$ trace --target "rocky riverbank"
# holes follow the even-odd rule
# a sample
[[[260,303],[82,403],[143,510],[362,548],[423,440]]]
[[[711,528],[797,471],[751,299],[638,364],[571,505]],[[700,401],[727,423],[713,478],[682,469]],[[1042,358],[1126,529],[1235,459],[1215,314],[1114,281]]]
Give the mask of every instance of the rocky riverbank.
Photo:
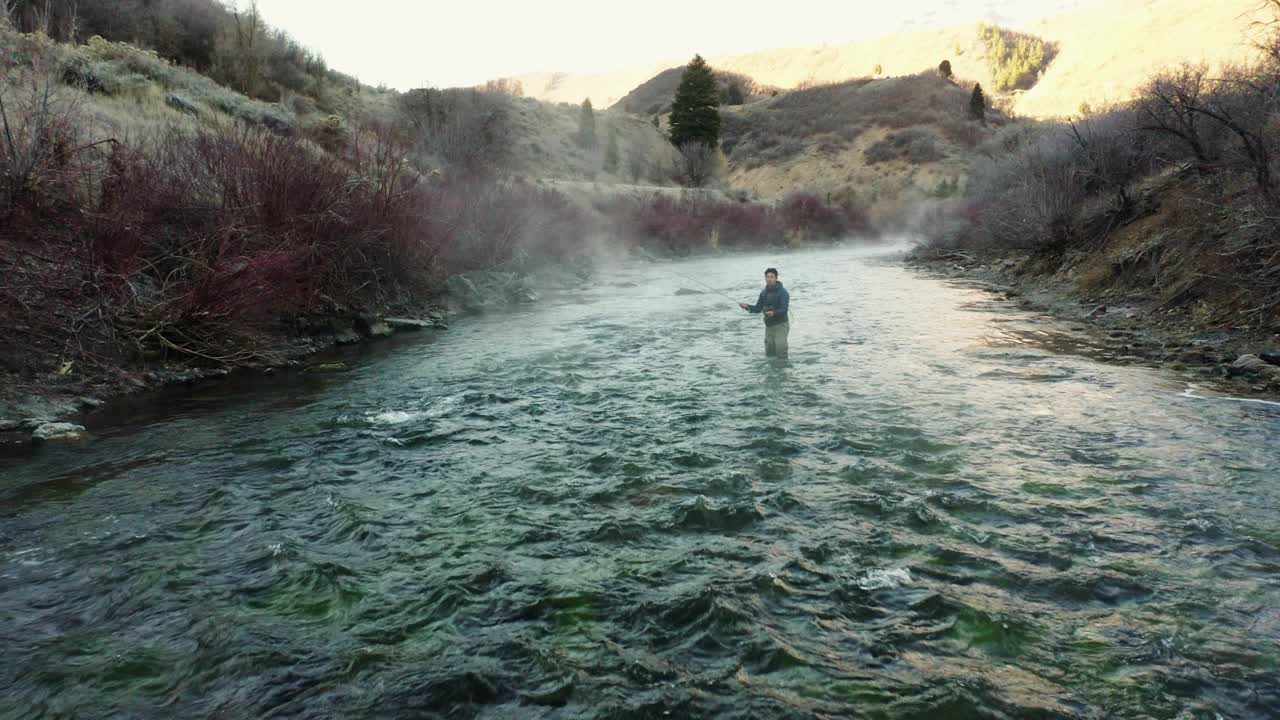
[[[316,355],[338,347],[376,341],[397,333],[446,330],[451,319],[461,315],[497,311],[516,305],[537,301],[542,293],[566,284],[582,282],[589,269],[550,268],[534,273],[496,272],[470,272],[449,277],[441,297],[368,311],[293,318],[259,339],[270,351],[255,361],[200,365],[158,362],[113,365],[82,372],[72,366],[60,372],[35,376],[0,378],[0,445],[33,442],[74,441],[84,438],[93,413],[114,399],[140,395],[169,387],[216,381],[237,373],[328,372],[344,369],[341,363],[315,359]]]
[[[1065,321],[1071,329],[1097,337],[1098,357],[1115,363],[1156,365],[1187,374],[1189,382],[1210,384],[1232,394],[1271,399],[1280,398],[1280,328],[1240,326],[1232,327],[1207,327],[1198,323],[1192,312],[1185,308],[1170,308],[1137,294],[1113,293],[1097,297],[1080,295],[1059,279],[1034,272],[1025,257],[981,258],[959,253],[942,255],[914,252],[906,256],[908,265],[929,273],[963,281],[986,290],[1030,310],[1042,312]]]

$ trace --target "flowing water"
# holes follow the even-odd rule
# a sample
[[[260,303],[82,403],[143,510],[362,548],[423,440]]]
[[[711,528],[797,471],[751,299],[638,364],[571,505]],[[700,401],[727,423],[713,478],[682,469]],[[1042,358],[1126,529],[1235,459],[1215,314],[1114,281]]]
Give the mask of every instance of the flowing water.
[[[1192,394],[1174,372],[1102,362],[1066,328],[973,290],[918,275],[868,251],[841,250],[624,266],[514,313],[460,321],[448,332],[403,337],[351,359],[351,372],[215,385],[133,408],[124,418],[98,424],[88,445],[46,447],[0,462],[0,717],[970,718],[1262,718],[1280,715],[1280,406]],[[687,275],[752,301],[770,264],[779,264],[795,310],[789,363],[764,359],[761,321],[714,294],[676,295]]]

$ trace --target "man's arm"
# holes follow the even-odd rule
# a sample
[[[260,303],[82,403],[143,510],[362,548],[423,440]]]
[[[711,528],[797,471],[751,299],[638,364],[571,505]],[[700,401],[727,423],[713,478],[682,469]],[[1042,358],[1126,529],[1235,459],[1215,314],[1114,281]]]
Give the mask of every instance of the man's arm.
[[[753,306],[749,306],[745,304],[740,304],[744,309],[751,313],[756,314],[760,313],[763,309],[763,305],[765,292],[761,291],[756,304]]]

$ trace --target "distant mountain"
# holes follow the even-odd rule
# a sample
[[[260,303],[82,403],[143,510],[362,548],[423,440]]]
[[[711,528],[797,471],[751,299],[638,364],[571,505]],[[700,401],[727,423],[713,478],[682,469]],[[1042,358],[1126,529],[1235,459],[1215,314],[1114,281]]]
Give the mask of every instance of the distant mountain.
[[[1263,17],[1260,0],[1145,0],[1141,2],[1100,3],[1018,28],[1057,45],[1057,55],[1032,89],[1011,99],[1010,108],[1016,115],[1034,117],[1063,116],[1078,112],[1083,102],[1093,107],[1128,98],[1155,69],[1188,61],[1220,66],[1252,55],[1249,39],[1252,22]],[[837,46],[772,50],[707,59],[716,70],[742,74],[761,84],[783,88],[877,76],[906,76],[937,67],[942,60],[949,60],[957,77],[988,83],[991,75],[990,59],[974,25],[907,33]],[[597,74],[547,73],[519,76],[527,95],[546,100],[579,103],[588,96],[597,107],[608,107],[626,98],[632,112],[646,112],[651,106],[627,97],[686,59],[677,59],[632,70]]]

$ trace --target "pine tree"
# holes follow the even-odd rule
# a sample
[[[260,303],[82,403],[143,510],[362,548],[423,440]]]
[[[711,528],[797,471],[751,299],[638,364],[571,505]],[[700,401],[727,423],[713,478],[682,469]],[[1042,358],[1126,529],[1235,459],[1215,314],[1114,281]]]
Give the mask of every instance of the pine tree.
[[[605,154],[603,167],[604,171],[612,174],[616,174],[619,166],[620,159],[619,155],[618,134],[615,128],[610,128],[609,136]]]
[[[986,105],[985,98],[980,85],[976,82],[969,103],[969,111],[971,116],[977,120],[984,121]]]
[[[713,148],[718,146],[721,123],[718,107],[719,93],[714,75],[704,59],[698,54],[686,68],[676,91],[669,120],[671,142],[678,147],[687,142],[702,142]]]
[[[745,100],[743,92],[739,84],[735,82],[729,85],[726,94],[726,100],[725,104],[731,106],[738,106],[743,105]]]
[[[578,144],[583,147],[588,149],[595,148],[598,142],[597,140],[596,123],[593,108],[590,99],[588,98],[583,101],[580,117],[578,133]]]
[[[951,64],[948,60],[943,60],[939,66],[939,72],[941,76],[947,79],[951,79],[953,75]]]

